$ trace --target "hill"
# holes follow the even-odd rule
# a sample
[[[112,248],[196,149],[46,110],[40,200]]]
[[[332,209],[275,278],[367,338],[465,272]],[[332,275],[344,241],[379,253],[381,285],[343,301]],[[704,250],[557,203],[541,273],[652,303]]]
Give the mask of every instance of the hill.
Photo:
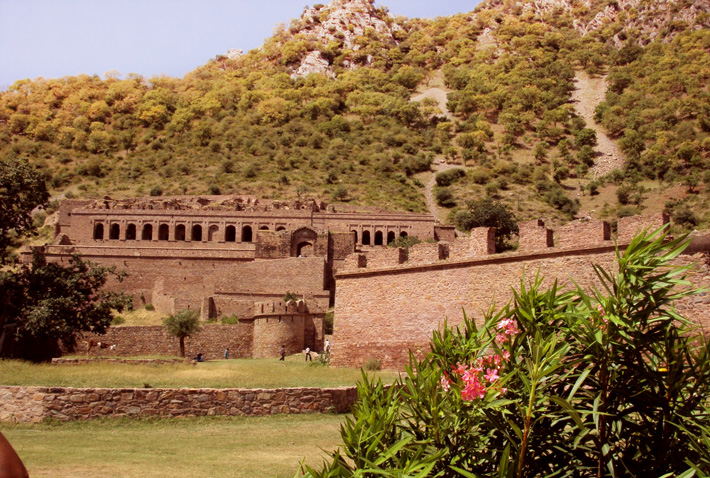
[[[683,228],[709,223],[710,101],[707,94],[710,71],[710,7],[705,1],[489,0],[472,12],[430,20],[393,17],[367,0],[335,0],[329,5],[315,5],[280,29],[257,50],[219,55],[183,78],[82,76],[18,81],[0,95],[0,155],[27,158],[46,173],[55,195],[79,197],[242,193],[280,200],[306,194],[334,201],[424,212],[427,186],[441,163],[461,166],[438,174],[433,195],[446,214],[465,208],[467,201],[489,196],[508,204],[519,219],[545,216],[561,222],[580,214],[608,218],[667,209]],[[574,93],[584,75],[609,87],[603,96]],[[600,167],[609,157],[598,148],[601,131],[618,151],[614,169]],[[582,112],[593,111],[594,124]]]

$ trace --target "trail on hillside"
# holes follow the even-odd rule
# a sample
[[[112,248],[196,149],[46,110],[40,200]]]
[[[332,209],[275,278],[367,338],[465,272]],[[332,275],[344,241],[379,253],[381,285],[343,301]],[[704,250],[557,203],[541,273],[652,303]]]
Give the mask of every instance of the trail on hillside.
[[[428,209],[431,215],[438,219],[439,221],[443,222],[446,218],[440,216],[440,211],[442,208],[437,207],[433,194],[433,190],[436,185],[436,173],[450,169],[457,168],[461,168],[465,169],[465,167],[461,165],[444,163],[443,157],[437,157],[431,168],[434,172],[425,189],[425,196]]]
[[[586,122],[588,127],[596,131],[597,137],[597,144],[594,149],[596,153],[595,162],[591,169],[594,178],[600,177],[616,169],[623,169],[625,162],[625,157],[616,142],[607,135],[603,127],[594,121],[594,111],[596,107],[605,97],[607,88],[606,77],[591,77],[584,71],[577,71],[575,75],[575,89],[572,93],[572,101],[577,112]]]

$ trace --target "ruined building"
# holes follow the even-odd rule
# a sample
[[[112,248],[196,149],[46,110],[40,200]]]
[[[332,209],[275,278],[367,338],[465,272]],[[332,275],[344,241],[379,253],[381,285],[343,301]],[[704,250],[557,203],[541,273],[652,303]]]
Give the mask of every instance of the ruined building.
[[[446,319],[451,326],[462,322],[463,310],[479,322],[492,303],[502,307],[523,278],[532,278],[539,272],[551,280],[589,287],[598,282],[591,264],[613,268],[616,244],[623,248],[639,230],[660,228],[669,221],[663,214],[619,219],[615,235],[606,221],[580,220],[552,231],[540,220],[520,224],[518,250],[496,255],[493,228],[477,228],[465,237],[456,238],[452,227],[440,226],[430,215],[356,210],[337,210],[315,201],[263,202],[251,197],[215,196],[125,200],[65,201],[60,209],[55,242],[43,247],[50,260],[66,261],[73,252],[99,264],[119,266],[130,274],[120,288],[133,295],[137,305],[152,303],[160,312],[171,313],[188,308],[200,310],[203,319],[234,315],[240,319],[237,325],[210,325],[186,343],[190,352],[201,352],[211,358],[219,358],[227,346],[232,357],[276,357],[283,343],[289,355],[307,348],[322,350],[325,310],[335,306],[332,364],[359,367],[370,359],[379,359],[386,368],[400,368],[407,363],[409,350],[426,352],[431,335]],[[109,329],[107,341],[120,344],[121,354],[175,354],[178,343],[160,327],[122,327]],[[693,265],[690,278],[696,287],[710,287],[710,239],[697,236],[688,251],[676,261]],[[710,326],[710,295],[704,293],[678,303],[679,311],[702,327]],[[384,246],[401,236],[415,236],[424,241],[407,249]],[[283,302],[286,292],[295,293],[299,300]]]
[[[186,308],[200,310],[202,319],[237,315],[240,323],[239,345],[231,343],[233,349],[241,349],[240,356],[276,356],[282,342],[290,354],[308,347],[320,351],[323,340],[323,320],[326,309],[334,303],[335,284],[333,278],[348,256],[358,250],[381,249],[399,237],[415,236],[423,240],[453,239],[453,228],[438,225],[430,215],[354,210],[338,211],[314,200],[266,201],[244,196],[186,197],[115,200],[64,200],[60,207],[54,243],[42,247],[49,260],[66,261],[75,253],[93,262],[126,270],[129,275],[123,283],[109,285],[133,295],[136,307],[151,303],[158,311],[170,314]],[[288,291],[300,298],[298,304],[287,304],[282,301]],[[245,341],[260,345],[269,344],[263,352],[243,345]]]

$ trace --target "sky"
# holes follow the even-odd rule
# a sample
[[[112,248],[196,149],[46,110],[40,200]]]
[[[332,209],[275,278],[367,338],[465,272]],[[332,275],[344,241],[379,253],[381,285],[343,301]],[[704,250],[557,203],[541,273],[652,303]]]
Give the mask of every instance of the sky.
[[[19,79],[52,78],[82,74],[103,76],[108,72],[118,72],[124,77],[129,73],[137,73],[146,77],[161,75],[179,77],[232,48],[248,51],[262,45],[279,23],[289,24],[291,19],[300,17],[306,4],[301,0],[0,0],[0,90],[4,90]],[[393,16],[433,18],[472,11],[481,0],[376,0],[375,6],[387,6]],[[308,4],[329,3],[329,0],[318,0]]]

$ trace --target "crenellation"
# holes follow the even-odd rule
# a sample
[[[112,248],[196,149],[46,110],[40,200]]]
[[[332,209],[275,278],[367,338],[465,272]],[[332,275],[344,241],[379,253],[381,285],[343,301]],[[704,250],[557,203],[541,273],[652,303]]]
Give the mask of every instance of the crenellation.
[[[617,222],[617,242],[620,244],[625,244],[631,241],[635,234],[647,229],[654,230],[660,228],[665,225],[669,225],[670,219],[666,213],[659,213],[655,214],[649,215],[640,216],[642,215],[619,218]]]
[[[611,244],[611,227],[609,223],[604,221],[585,218],[573,221],[559,228],[554,231],[554,241],[555,247],[566,248],[582,247],[606,244]]]
[[[545,227],[544,221],[540,219],[531,221],[518,223],[519,231],[519,242],[518,251],[525,252],[531,252],[542,251],[548,248],[554,247],[553,231]]]

